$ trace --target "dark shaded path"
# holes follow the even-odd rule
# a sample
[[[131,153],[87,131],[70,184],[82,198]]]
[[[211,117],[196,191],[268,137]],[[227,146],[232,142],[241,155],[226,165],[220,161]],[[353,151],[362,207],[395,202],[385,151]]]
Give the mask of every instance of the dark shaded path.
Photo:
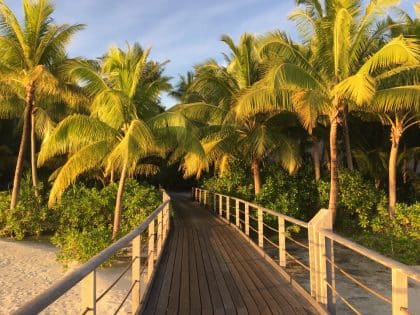
[[[175,216],[172,234],[151,288],[151,291],[142,314],[286,314],[315,314],[316,312],[305,298],[301,297],[279,274],[273,267],[269,265],[240,234],[224,222],[212,216],[204,209],[194,202],[185,194],[172,194],[172,200]]]

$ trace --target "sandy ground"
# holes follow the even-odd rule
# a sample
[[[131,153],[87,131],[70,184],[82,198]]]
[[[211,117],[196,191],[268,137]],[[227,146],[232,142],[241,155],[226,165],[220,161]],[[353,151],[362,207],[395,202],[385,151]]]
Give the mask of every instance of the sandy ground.
[[[334,245],[334,258],[337,265],[370,288],[391,299],[391,270],[367,258],[337,244]],[[349,280],[337,270],[335,276],[336,290],[345,298],[358,310],[364,314],[379,315],[391,314],[391,306],[360,287]],[[412,315],[420,315],[420,283],[410,279],[408,283],[409,289],[409,310]],[[303,268],[296,264],[291,263],[286,267],[286,271],[294,276],[292,277],[309,292],[309,284],[309,275]],[[288,250],[308,265],[309,261],[308,252],[289,244]],[[342,301],[340,298],[337,298],[337,314],[354,314]],[[420,266],[414,266],[414,268],[420,271]]]
[[[38,294],[42,292],[71,270],[63,270],[62,266],[55,261],[55,254],[57,250],[54,246],[44,241],[26,241],[20,242],[0,239],[0,315],[9,314],[23,304]],[[98,304],[98,314],[113,314],[119,304],[123,299],[130,286],[130,280],[131,274],[129,270],[127,273],[120,281]],[[79,284],[42,313],[43,314],[80,314],[80,286]],[[97,294],[99,294],[111,284],[121,273],[126,268],[127,264],[120,264],[117,266],[98,270],[97,277]],[[122,309],[121,314],[128,314],[131,310],[129,298]]]

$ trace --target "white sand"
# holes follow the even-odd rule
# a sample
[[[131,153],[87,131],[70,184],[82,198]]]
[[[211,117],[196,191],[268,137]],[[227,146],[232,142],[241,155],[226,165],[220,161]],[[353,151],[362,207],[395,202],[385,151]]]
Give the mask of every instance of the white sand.
[[[55,260],[56,248],[50,244],[42,241],[22,241],[20,242],[0,239],[0,315],[9,314],[14,310],[49,287],[69,271],[63,270],[62,266]],[[129,270],[116,286],[98,303],[98,314],[112,314],[116,309],[130,287],[130,282],[131,272]],[[80,314],[80,283],[41,314]],[[98,270],[97,277],[97,294],[102,293],[120,274],[127,266],[126,264],[120,264],[119,266]],[[131,300],[129,297],[120,313],[126,314],[131,311]]]

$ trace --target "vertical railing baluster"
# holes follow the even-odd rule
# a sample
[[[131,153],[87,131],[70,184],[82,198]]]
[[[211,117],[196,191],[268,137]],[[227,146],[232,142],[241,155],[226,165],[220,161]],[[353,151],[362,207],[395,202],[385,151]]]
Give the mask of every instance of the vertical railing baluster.
[[[219,194],[218,197],[219,195],[219,216],[222,217],[223,213],[222,214],[223,210],[223,196]]]
[[[239,229],[240,225],[239,206],[239,200],[237,199],[235,199],[235,211],[236,221],[236,225]]]
[[[157,251],[156,256],[159,257],[160,253],[161,253],[163,237],[162,233],[163,215],[163,209],[158,215],[157,232]]]
[[[94,270],[86,276],[81,282],[81,309],[82,313],[90,315],[95,315],[96,313],[96,270]],[[83,313],[87,310],[89,310],[85,313]]]
[[[229,224],[230,224],[230,197],[226,197],[226,218]]]
[[[279,250],[279,265],[283,267],[286,267],[286,240],[285,219],[279,216],[278,219],[278,236],[279,244],[278,242]]]
[[[147,270],[148,270],[147,276],[148,282],[149,282],[152,276],[154,268],[154,260],[155,252],[154,254],[155,232],[155,220],[154,220],[149,224],[148,231],[148,235],[149,239],[148,246],[148,266]]]
[[[246,202],[245,205],[245,233],[248,237],[249,235],[249,203]]]
[[[140,305],[141,295],[141,235],[139,235],[133,239],[132,244],[132,260],[134,261],[132,267],[132,285],[134,285],[132,293],[132,314],[135,314]]]
[[[261,248],[265,247],[264,246],[264,240],[263,238],[264,234],[263,217],[263,210],[260,208],[258,208],[258,246]]]

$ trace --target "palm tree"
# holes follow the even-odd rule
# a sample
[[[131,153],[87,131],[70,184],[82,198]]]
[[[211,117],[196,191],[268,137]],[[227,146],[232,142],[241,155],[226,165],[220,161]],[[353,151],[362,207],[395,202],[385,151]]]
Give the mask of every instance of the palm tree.
[[[114,214],[113,239],[117,237],[120,229],[123,193],[127,177],[139,172],[149,172],[151,167],[138,168],[138,162],[142,159],[159,153],[151,129],[143,118],[138,116],[138,108],[143,105],[137,102],[137,98],[141,93],[138,89],[148,72],[150,64],[148,60],[149,51],[143,49],[136,43],[125,51],[118,48],[111,48],[100,63],[90,61],[74,60],[68,62],[65,69],[69,77],[83,82],[84,87],[92,100],[90,116],[80,115],[72,115],[61,121],[49,137],[43,142],[39,157],[40,166],[52,157],[63,154],[69,154],[68,162],[59,170],[50,193],[49,205],[53,205],[58,200],[65,189],[76,180],[78,176],[90,170],[103,167],[109,175],[112,171],[118,173],[120,177]]]
[[[183,104],[196,102],[200,101],[200,97],[190,89],[193,84],[194,80],[194,72],[190,71],[188,71],[184,77],[184,75],[180,75],[177,84],[176,84],[174,89],[169,93],[169,95],[175,98],[179,103],[183,103]]]
[[[196,79],[190,89],[200,95],[204,103],[213,105],[212,109],[213,117],[207,120],[207,128],[203,128],[202,144],[207,157],[202,161],[192,154],[186,156],[183,165],[186,175],[200,175],[203,170],[208,170],[211,164],[221,171],[226,170],[230,161],[238,157],[248,162],[253,173],[255,195],[259,193],[261,188],[260,166],[263,160],[270,155],[274,155],[291,173],[299,166],[299,157],[296,143],[285,132],[287,125],[286,116],[275,113],[260,114],[256,115],[242,113],[237,105],[242,96],[252,92],[251,87],[256,87],[264,72],[264,65],[257,53],[257,41],[252,35],[243,34],[237,46],[229,36],[222,36],[222,41],[226,43],[230,49],[230,55],[225,55],[227,67],[220,66],[214,61],[210,61],[196,69]],[[201,110],[203,105],[198,105]]]
[[[17,204],[23,168],[24,157],[31,128],[32,115],[37,95],[57,93],[57,79],[51,74],[50,67],[65,57],[65,48],[75,33],[84,28],[82,24],[68,25],[54,25],[52,17],[54,7],[50,0],[39,0],[35,1],[27,0],[23,1],[24,18],[21,24],[3,0],[0,0],[0,41],[2,81],[10,87],[18,83],[24,94],[23,125],[13,184],[10,208],[14,208]]]
[[[321,113],[328,116],[330,124],[330,178],[331,182],[329,208],[334,218],[336,213],[338,184],[337,127],[342,123],[345,107],[370,103],[375,96],[381,76],[394,71],[399,67],[416,64],[419,58],[418,45],[414,39],[399,37],[392,40],[379,50],[378,45],[389,31],[390,27],[383,17],[383,13],[393,2],[370,1],[365,9],[361,0],[343,1],[333,0],[325,2],[325,9],[318,0],[297,1],[305,6],[292,14],[291,18],[297,21],[299,30],[301,30],[309,53],[303,53],[301,46],[295,45],[282,34],[274,33],[266,38],[261,48],[262,55],[270,58],[271,68],[265,79],[267,84],[275,95],[290,95],[295,107],[304,108],[307,113]],[[267,108],[267,95],[261,92],[248,102],[248,107],[253,110]],[[397,97],[399,93],[395,89],[392,97]]]

